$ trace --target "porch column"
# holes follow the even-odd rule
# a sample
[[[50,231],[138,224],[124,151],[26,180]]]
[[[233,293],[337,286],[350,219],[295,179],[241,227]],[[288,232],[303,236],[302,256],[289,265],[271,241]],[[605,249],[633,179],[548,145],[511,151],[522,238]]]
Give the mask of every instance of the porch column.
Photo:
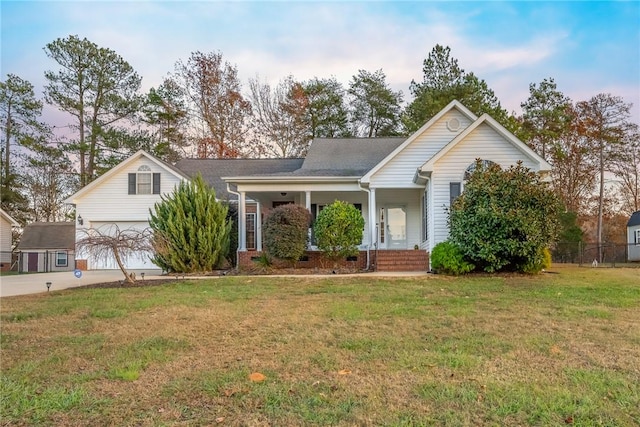
[[[246,251],[246,192],[240,192],[240,199],[238,209],[238,215],[239,219],[238,230],[239,235],[238,238],[239,247],[238,251]]]
[[[305,194],[305,206],[309,213],[311,213],[311,191],[306,191]],[[311,246],[311,244],[312,230],[310,226],[308,229],[308,242],[307,246],[309,250]]]
[[[369,195],[369,233],[370,247],[375,245],[377,248],[376,218],[376,209],[377,211],[376,202],[376,188],[370,188]]]
[[[258,251],[262,251],[262,235],[261,212],[261,203],[259,202],[257,203],[256,212],[256,250]]]

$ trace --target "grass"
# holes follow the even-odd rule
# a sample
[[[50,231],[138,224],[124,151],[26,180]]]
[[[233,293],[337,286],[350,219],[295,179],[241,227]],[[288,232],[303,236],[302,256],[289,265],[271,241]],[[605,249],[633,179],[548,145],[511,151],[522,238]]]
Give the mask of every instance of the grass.
[[[0,418],[2,425],[129,425],[152,426],[185,425],[317,425],[464,426],[525,425],[634,426],[640,424],[640,284],[637,269],[601,269],[558,267],[549,274],[534,276],[501,276],[396,278],[354,277],[231,277],[142,288],[79,289],[1,299],[0,362]],[[265,381],[253,382],[248,376],[256,371],[265,375]]]

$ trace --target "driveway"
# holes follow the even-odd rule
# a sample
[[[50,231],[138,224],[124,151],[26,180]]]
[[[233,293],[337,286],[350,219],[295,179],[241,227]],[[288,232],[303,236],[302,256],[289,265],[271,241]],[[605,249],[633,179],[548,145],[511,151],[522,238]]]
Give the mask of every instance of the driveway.
[[[121,270],[92,270],[90,271],[82,271],[82,277],[76,278],[73,271],[65,272],[20,274],[0,277],[0,297],[5,297],[38,293],[47,292],[46,282],[51,282],[50,290],[52,291],[88,285],[96,283],[116,281],[124,279]],[[160,278],[160,269],[150,269],[148,270],[128,270],[135,273],[139,279],[143,271],[145,274],[145,279]]]

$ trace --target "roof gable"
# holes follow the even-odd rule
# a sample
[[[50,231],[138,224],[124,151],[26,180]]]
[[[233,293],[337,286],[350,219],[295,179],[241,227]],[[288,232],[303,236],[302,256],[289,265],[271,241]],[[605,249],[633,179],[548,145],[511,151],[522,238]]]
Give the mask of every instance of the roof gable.
[[[486,113],[476,120],[455,138],[451,141],[430,159],[419,168],[419,172],[429,172],[433,171],[436,162],[443,157],[454,147],[462,141],[482,124],[486,124],[525,155],[535,162],[539,164],[539,171],[548,171],[552,168],[550,164],[496,121]]]
[[[640,211],[635,211],[631,216],[627,224],[627,227],[637,226],[640,225]]]
[[[35,222],[25,226],[20,242],[17,249],[19,250],[40,249],[64,249],[73,250],[75,247],[75,226],[74,222]]]
[[[457,100],[453,100],[439,112],[429,120],[418,130],[411,135],[401,144],[397,147],[383,159],[379,162],[366,173],[361,180],[364,183],[370,182],[372,176],[381,169],[394,158],[409,145],[437,122],[446,114],[453,109],[456,109],[472,121],[476,121],[478,117]]]
[[[143,150],[140,150],[135,153],[90,183],[85,186],[64,201],[65,203],[74,204],[76,200],[83,197],[94,189],[110,179],[124,169],[129,165],[143,157],[147,158],[171,174],[180,179],[188,179],[189,177],[183,174],[180,170],[169,164],[159,159]]]
[[[7,213],[2,209],[0,207],[0,217],[1,217],[12,226],[19,226],[19,223],[15,220]]]

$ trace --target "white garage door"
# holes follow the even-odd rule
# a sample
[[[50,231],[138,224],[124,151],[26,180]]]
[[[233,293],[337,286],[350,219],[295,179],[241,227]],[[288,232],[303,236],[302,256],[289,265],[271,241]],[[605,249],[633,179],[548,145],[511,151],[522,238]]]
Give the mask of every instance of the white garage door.
[[[123,259],[124,264],[127,269],[159,269],[150,260],[151,254],[147,252],[141,252]],[[88,256],[88,269],[92,270],[107,269],[120,269],[113,255],[106,259],[98,258]],[[141,231],[148,227],[148,222],[117,222],[115,224],[120,231],[131,229]],[[114,223],[108,222],[92,222],[91,227],[105,233],[112,233],[115,228]]]

